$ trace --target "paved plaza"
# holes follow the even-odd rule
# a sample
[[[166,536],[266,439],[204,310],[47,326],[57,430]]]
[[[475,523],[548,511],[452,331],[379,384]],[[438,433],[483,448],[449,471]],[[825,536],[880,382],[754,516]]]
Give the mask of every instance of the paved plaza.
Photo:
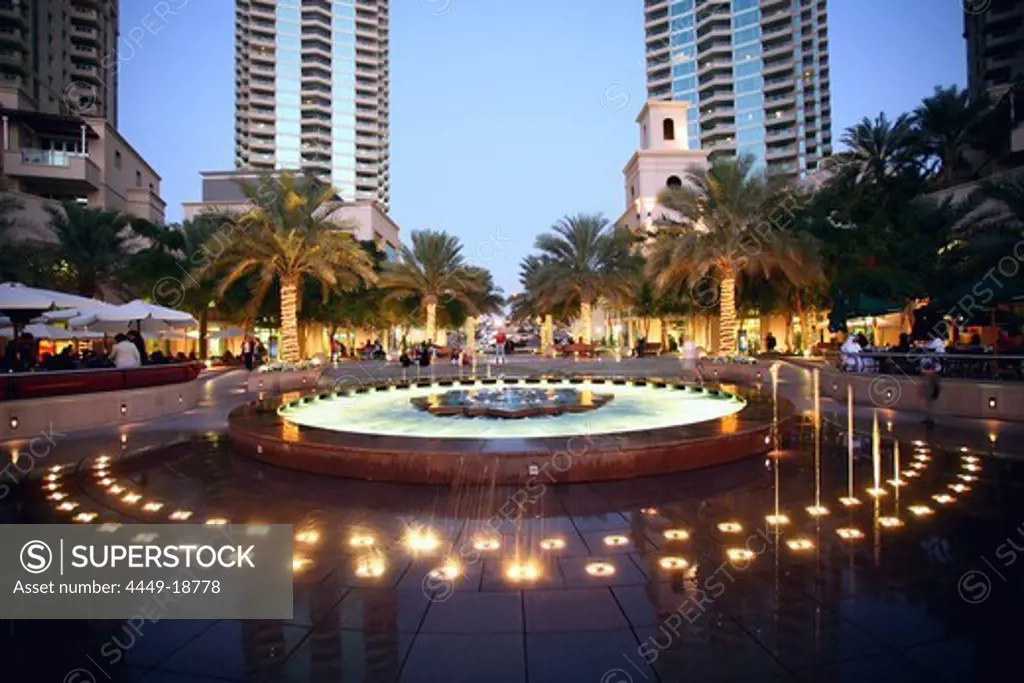
[[[235,370],[204,373],[200,406],[185,416],[64,437],[41,465],[74,464],[81,475],[69,475],[72,496],[100,514],[94,523],[167,521],[109,495],[84,470],[96,457],[112,457],[111,476],[164,508],[191,511],[191,521],[272,522],[319,530],[317,542],[297,545],[294,617],[289,621],[157,621],[132,629],[122,622],[7,622],[3,637],[11,680],[57,681],[78,668],[80,681],[497,681],[626,683],[648,681],[983,681],[1006,669],[1024,596],[1024,572],[1014,560],[1024,542],[1021,535],[1023,467],[1019,427],[953,420],[927,429],[914,415],[881,415],[883,480],[896,476],[892,438],[900,440],[900,471],[916,474],[872,499],[871,411],[857,409],[855,508],[840,504],[848,492],[845,409],[825,401],[820,466],[815,468],[814,431],[808,420],[785,446],[776,471],[764,457],[680,475],[599,484],[545,485],[527,493],[513,487],[410,486],[335,479],[269,467],[233,451],[225,434],[227,413],[255,395],[244,392],[245,374]],[[555,372],[674,377],[680,374],[678,359],[558,361],[515,358],[489,372],[522,375]],[[35,478],[0,504],[4,522],[65,522]],[[323,386],[401,377],[402,368],[347,362],[324,373]],[[810,408],[809,371],[789,364],[781,371],[780,392],[803,410]],[[437,549],[413,552],[405,541],[411,528],[437,539]],[[454,583],[434,581],[432,572],[460,556],[460,575]],[[353,534],[373,539],[373,560],[351,544]],[[103,655],[113,642],[121,656],[115,664]],[[437,365],[435,378],[459,372],[449,365]],[[986,435],[999,429],[995,445]],[[810,514],[816,504],[829,513]]]

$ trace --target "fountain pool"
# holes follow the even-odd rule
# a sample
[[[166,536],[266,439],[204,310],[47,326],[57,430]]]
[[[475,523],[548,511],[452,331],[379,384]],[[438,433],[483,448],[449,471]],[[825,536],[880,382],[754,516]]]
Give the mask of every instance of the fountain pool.
[[[617,479],[693,469],[770,451],[773,433],[791,417],[792,407],[785,401],[777,423],[771,398],[757,390],[703,387],[670,380],[590,377],[512,377],[500,379],[452,379],[436,381],[388,382],[251,404],[235,411],[229,420],[232,438],[240,450],[259,459],[290,468],[375,480],[427,483],[469,482],[528,483],[539,476],[553,482]]]

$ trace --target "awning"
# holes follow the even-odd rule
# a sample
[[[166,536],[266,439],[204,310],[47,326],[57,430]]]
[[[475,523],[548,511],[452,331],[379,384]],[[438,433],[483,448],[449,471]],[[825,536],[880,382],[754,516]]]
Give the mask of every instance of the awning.
[[[79,117],[52,114],[12,109],[0,109],[0,116],[6,116],[9,122],[23,125],[30,128],[39,135],[54,137],[80,137],[83,125],[85,125],[87,138],[95,140],[100,137],[87,121]]]

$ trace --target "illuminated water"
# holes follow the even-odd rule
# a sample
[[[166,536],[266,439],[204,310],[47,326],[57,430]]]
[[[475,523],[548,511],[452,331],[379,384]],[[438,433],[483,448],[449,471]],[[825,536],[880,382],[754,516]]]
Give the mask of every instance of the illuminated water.
[[[439,416],[421,411],[410,403],[410,399],[439,395],[453,389],[436,385],[331,397],[299,405],[285,405],[280,412],[288,420],[303,426],[368,434],[414,437],[473,438],[509,438],[569,436],[586,433],[617,433],[677,427],[720,418],[737,413],[747,405],[742,399],[728,394],[713,395],[695,387],[684,390],[667,387],[583,383],[570,386],[582,394],[610,394],[615,397],[611,402],[584,413],[539,416],[513,420],[487,417]],[[570,385],[556,382],[549,387],[553,395],[556,389],[568,389]],[[523,386],[523,391],[532,391],[545,385]],[[500,382],[491,388],[500,388],[504,383]]]

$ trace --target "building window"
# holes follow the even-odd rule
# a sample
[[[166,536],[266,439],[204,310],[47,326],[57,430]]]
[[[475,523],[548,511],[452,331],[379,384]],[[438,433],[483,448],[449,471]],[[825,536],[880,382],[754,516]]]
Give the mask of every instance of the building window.
[[[674,120],[670,118],[663,119],[663,137],[665,141],[675,141],[675,131]]]
[[[630,188],[630,195],[631,199],[635,199],[636,195],[635,189],[635,185],[631,185]]]
[[[115,151],[115,159],[114,157],[115,168],[121,169],[122,165],[122,156],[119,151]]]
[[[666,182],[666,186],[674,188],[681,187],[682,183],[681,179],[677,176],[673,175],[668,178]]]
[[[141,172],[137,170],[136,173],[136,187],[141,187],[142,185],[142,176]]]

